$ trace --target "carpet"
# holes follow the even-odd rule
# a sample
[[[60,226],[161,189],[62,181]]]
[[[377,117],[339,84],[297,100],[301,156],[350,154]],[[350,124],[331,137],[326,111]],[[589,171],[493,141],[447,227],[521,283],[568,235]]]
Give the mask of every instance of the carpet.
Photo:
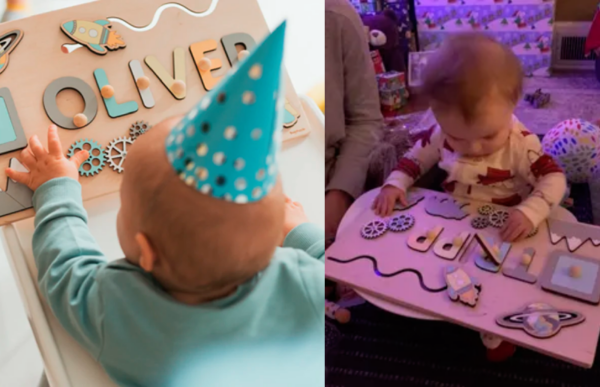
[[[326,372],[325,379],[327,387],[411,387],[415,386],[446,387],[596,387],[600,384],[600,365],[597,354],[594,368],[588,370],[521,348],[508,361],[501,363],[489,363],[485,357],[485,351],[478,333],[446,322],[418,320],[390,314],[368,303],[352,308],[352,320],[347,324],[327,324],[328,338],[336,337],[335,342],[328,341],[329,346],[326,352]]]

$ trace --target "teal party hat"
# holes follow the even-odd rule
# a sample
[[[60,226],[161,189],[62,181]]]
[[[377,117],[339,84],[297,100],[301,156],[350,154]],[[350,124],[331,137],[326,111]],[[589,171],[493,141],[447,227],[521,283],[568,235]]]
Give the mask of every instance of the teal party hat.
[[[203,193],[218,198],[242,204],[259,200],[269,193],[276,183],[278,173],[277,160],[281,141],[282,117],[284,106],[284,94],[282,90],[282,63],[286,23],[284,22],[259,45],[242,61],[235,65],[228,75],[195,106],[173,130],[166,140],[166,150],[170,162],[183,181]]]

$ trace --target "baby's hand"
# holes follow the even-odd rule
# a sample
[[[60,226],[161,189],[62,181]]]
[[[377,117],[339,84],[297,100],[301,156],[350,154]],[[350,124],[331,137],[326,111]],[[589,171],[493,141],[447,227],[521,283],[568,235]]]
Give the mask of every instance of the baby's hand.
[[[285,238],[293,229],[301,224],[309,222],[308,218],[304,212],[303,206],[298,202],[293,202],[290,198],[286,196],[285,199],[285,207],[284,232],[283,238]]]
[[[8,168],[5,171],[8,177],[18,182],[27,186],[34,191],[43,184],[50,180],[61,177],[68,177],[78,181],[79,177],[79,166],[90,156],[87,150],[80,151],[74,155],[71,159],[67,159],[63,154],[62,147],[57,132],[57,126],[51,125],[48,130],[48,151],[43,147],[37,136],[33,136],[29,140],[28,146],[21,152],[20,161],[30,172],[21,172]]]
[[[382,188],[380,192],[372,204],[372,208],[378,216],[387,216],[391,214],[397,200],[403,205],[407,207],[406,195],[405,191],[391,185],[387,185]]]
[[[501,231],[501,236],[503,240],[507,242],[511,242],[516,241],[525,237],[530,234],[534,227],[532,223],[521,211],[517,210],[512,210],[508,220],[505,224]]]

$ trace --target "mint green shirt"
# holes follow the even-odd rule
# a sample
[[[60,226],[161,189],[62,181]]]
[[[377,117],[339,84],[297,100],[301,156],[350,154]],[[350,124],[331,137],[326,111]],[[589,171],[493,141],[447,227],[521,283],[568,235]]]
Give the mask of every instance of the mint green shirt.
[[[195,306],[179,303],[167,294],[153,278],[138,267],[121,260],[108,263],[89,231],[79,183],[67,177],[48,181],[36,191],[33,200],[36,212],[33,251],[39,274],[38,282],[41,292],[62,325],[102,366],[111,378],[120,386],[166,387],[177,386],[213,386],[308,387],[324,385],[324,232],[312,224],[301,224],[287,236],[283,248],[278,248],[269,266],[227,298]]]

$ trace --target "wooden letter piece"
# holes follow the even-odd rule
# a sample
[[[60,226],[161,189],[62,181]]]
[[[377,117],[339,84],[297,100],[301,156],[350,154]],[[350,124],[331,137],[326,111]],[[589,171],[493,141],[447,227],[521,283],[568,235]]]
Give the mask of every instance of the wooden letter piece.
[[[431,246],[435,241],[441,233],[443,231],[443,227],[437,226],[430,230],[424,230],[413,232],[409,237],[407,241],[407,245],[412,249],[416,251],[423,252],[427,252]]]

